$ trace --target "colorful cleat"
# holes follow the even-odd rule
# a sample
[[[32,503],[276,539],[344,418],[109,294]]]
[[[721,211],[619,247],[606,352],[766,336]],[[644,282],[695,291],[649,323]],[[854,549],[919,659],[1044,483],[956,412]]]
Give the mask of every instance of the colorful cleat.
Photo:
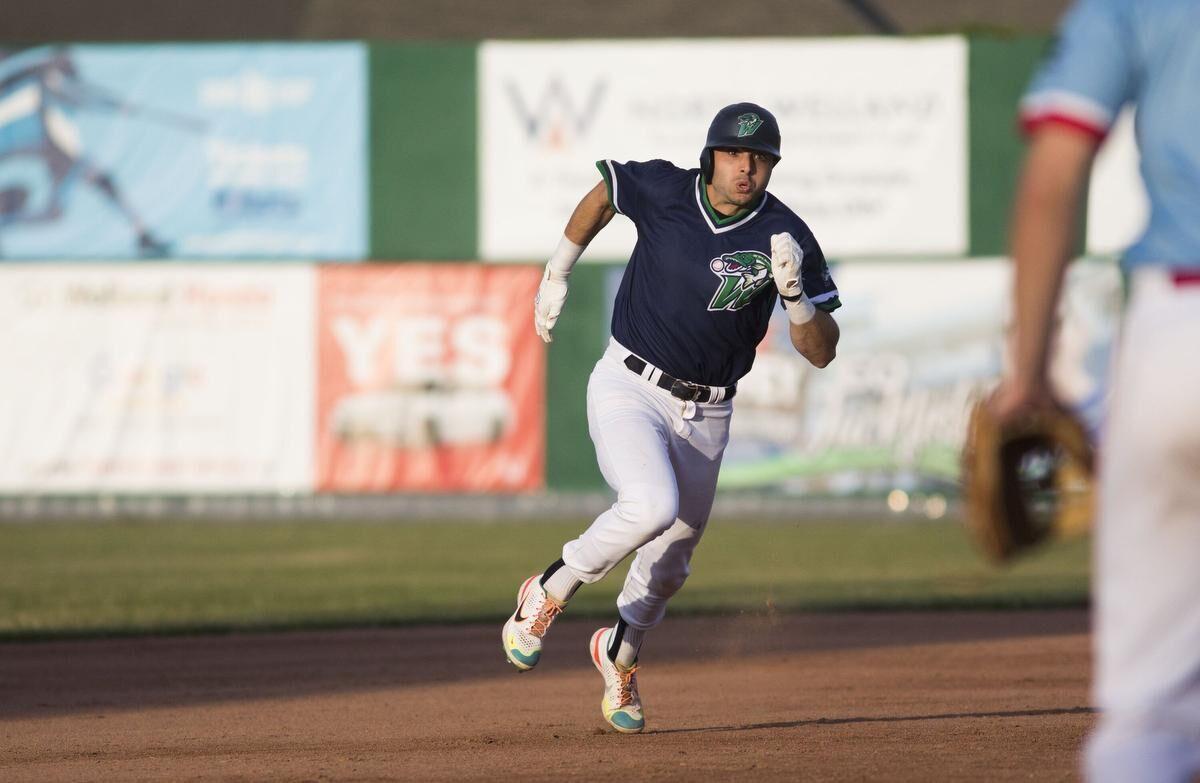
[[[623,733],[638,733],[643,730],[645,722],[636,679],[637,665],[627,669],[618,666],[608,656],[607,651],[609,634],[613,631],[610,626],[598,630],[593,634],[589,647],[593,663],[604,678],[605,688],[601,706],[604,719],[617,731]]]
[[[541,573],[527,579],[518,590],[516,611],[505,624],[502,631],[502,641],[507,660],[520,671],[528,671],[538,663],[545,634],[554,620],[563,610],[565,604],[561,604],[547,594],[540,585]]]

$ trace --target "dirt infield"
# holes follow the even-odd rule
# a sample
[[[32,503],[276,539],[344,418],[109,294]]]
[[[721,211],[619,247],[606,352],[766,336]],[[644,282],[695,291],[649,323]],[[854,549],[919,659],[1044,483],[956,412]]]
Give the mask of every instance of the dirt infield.
[[[539,670],[519,676],[502,660],[498,625],[176,638],[0,644],[0,779],[8,781],[85,780],[343,780],[570,779],[695,780],[701,771],[722,780],[788,780],[1073,779],[1079,742],[1096,717],[1088,706],[1087,616],[1083,611],[828,614],[668,619],[644,649],[640,682],[649,730],[626,737],[608,731],[599,714],[600,682],[584,651],[595,622],[565,621],[556,626]]]

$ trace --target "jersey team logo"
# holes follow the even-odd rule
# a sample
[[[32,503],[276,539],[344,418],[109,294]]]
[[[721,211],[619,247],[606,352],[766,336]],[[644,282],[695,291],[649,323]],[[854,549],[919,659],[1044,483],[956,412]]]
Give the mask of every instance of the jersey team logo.
[[[740,115],[737,119],[738,125],[737,137],[740,138],[753,135],[764,122],[756,113],[751,112]]]
[[[769,257],[757,251],[744,250],[725,254],[710,261],[710,269],[719,277],[721,283],[707,309],[710,311],[739,310],[746,306],[764,287],[772,282]]]

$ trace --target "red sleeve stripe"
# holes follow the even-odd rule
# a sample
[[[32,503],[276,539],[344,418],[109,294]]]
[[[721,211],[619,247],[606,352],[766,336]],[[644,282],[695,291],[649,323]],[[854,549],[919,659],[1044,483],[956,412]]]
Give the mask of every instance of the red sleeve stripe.
[[[1020,128],[1027,136],[1045,123],[1054,123],[1073,128],[1101,140],[1105,137],[1114,118],[1114,113],[1105,106],[1091,98],[1065,90],[1046,90],[1025,96],[1019,104]]]
[[[1176,269],[1171,273],[1173,282],[1177,286],[1183,286],[1200,285],[1200,270],[1182,269]]]
[[[1020,127],[1023,134],[1028,137],[1033,135],[1038,129],[1050,124],[1064,126],[1081,132],[1092,137],[1097,141],[1101,141],[1106,137],[1108,129],[1074,116],[1056,112],[1048,112],[1040,114],[1020,116]]]

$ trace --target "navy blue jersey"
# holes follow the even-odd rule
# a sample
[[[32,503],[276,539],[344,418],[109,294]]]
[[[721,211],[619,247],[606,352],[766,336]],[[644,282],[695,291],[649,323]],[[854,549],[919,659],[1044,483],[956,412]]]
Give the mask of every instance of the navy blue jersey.
[[[841,305],[820,246],[804,221],[768,192],[755,207],[725,218],[711,208],[698,169],[684,170],[664,160],[622,163],[598,161],[613,209],[634,221],[638,237],[614,302],[612,337],[639,356],[678,379],[721,387],[734,383],[751,369],[757,346],[766,333],[774,304],[780,301],[771,271],[771,235],[789,232],[802,249],[801,282],[808,297],[818,309],[831,311]]]

